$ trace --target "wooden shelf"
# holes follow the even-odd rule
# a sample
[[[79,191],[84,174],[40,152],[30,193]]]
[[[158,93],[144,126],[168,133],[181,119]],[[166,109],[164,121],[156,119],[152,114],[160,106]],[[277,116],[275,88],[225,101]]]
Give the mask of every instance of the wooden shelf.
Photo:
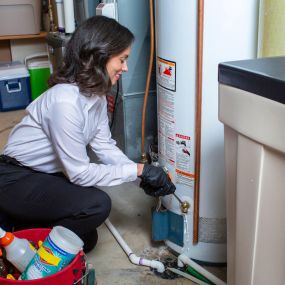
[[[43,31],[41,32],[39,33],[41,34],[36,34],[20,35],[0,36],[0,41],[7,40],[13,40],[24,39],[28,39],[45,38],[47,36],[47,32]]]

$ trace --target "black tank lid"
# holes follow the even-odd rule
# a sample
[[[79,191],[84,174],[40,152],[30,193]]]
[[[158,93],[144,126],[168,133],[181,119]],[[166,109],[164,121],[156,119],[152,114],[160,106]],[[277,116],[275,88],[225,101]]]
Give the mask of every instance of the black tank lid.
[[[261,58],[249,60],[234,61],[230,62],[220,63],[218,69],[218,79],[219,83],[223,84],[247,91],[266,98],[285,104],[285,57],[275,57]]]

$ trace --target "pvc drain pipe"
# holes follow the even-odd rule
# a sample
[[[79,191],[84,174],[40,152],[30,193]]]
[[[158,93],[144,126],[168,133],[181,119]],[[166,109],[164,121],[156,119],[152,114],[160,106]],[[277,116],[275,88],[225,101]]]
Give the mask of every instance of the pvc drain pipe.
[[[163,263],[155,260],[149,260],[135,255],[127,244],[116,229],[112,224],[109,219],[106,219],[105,224],[127,255],[129,259],[133,264],[147,266],[155,269],[160,273],[164,272],[165,268]]]
[[[183,254],[182,254],[178,256],[177,264],[179,267],[183,267],[185,265],[189,265],[204,276],[209,280],[213,282],[214,284],[219,285],[226,285],[226,283],[218,278],[214,275],[202,267],[192,260],[187,256]]]

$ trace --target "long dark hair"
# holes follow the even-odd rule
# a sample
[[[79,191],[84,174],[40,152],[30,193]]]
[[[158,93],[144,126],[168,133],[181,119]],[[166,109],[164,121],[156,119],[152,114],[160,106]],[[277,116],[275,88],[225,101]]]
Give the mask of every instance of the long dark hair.
[[[103,95],[110,91],[112,85],[106,67],[108,60],[113,56],[117,55],[122,52],[131,45],[134,39],[134,35],[125,27],[120,24],[115,20],[104,16],[95,16],[88,19],[79,26],[75,31],[67,44],[62,64],[58,70],[51,76],[48,83],[50,87],[60,83],[75,83],[79,88],[80,92],[86,96],[91,96],[96,93],[98,95]]]

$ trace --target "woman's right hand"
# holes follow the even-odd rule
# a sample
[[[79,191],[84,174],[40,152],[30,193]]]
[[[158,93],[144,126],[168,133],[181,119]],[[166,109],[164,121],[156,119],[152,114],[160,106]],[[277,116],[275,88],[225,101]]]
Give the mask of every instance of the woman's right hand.
[[[139,187],[143,188],[146,194],[157,197],[158,196],[163,196],[167,195],[172,194],[175,192],[176,188],[174,184],[172,182],[169,176],[164,170],[162,167],[157,167],[152,165],[145,164],[143,167],[142,172],[139,176],[142,180]]]

